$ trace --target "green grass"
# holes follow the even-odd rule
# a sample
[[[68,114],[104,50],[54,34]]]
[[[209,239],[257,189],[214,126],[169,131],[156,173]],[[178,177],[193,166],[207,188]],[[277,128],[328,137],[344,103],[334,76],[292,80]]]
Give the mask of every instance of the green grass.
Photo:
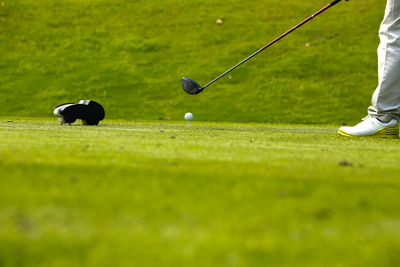
[[[180,78],[184,75],[204,84],[331,1],[229,0],[171,0],[155,1],[133,0],[0,0],[0,117],[0,181],[0,266],[69,266],[284,266],[331,267],[354,266],[373,267],[400,266],[400,150],[397,140],[365,139],[348,139],[337,136],[334,125],[357,122],[365,113],[377,81],[376,49],[378,45],[378,28],[383,15],[385,1],[344,1],[289,36],[199,95],[189,97],[180,87]],[[55,106],[65,102],[76,102],[82,99],[93,99],[104,105],[107,119],[97,127],[61,126],[49,119]],[[176,122],[189,110],[196,120],[188,131],[184,122]],[[223,25],[216,25],[216,19],[223,19]]]
[[[0,266],[272,266],[400,266],[400,190],[399,174],[400,150],[397,140],[364,139],[348,139],[337,136],[335,127],[194,122],[188,131],[184,122],[106,121],[98,127],[62,126],[50,120],[26,120],[1,118],[0,126]]]
[[[364,116],[377,81],[376,49],[378,45],[378,28],[384,12],[385,1],[373,0],[342,2],[258,56],[199,96],[187,96],[181,89],[180,78],[187,75],[203,85],[227,69],[330,2],[331,0],[286,1],[276,0],[223,1],[213,0],[165,0],[161,1],[129,0],[17,0],[0,0],[0,116],[49,117],[55,105],[87,99],[94,99],[106,106],[107,118],[136,120],[141,119],[156,120],[168,117],[179,121],[185,112],[192,111],[200,121],[236,121],[247,122],[337,124],[357,122]],[[214,22],[220,18],[225,22],[219,26]]]

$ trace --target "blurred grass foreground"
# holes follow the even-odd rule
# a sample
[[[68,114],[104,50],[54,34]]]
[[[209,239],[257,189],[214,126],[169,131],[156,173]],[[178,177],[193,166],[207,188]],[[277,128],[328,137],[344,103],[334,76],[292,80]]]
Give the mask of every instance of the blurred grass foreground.
[[[51,121],[12,121],[0,120],[0,232],[0,266],[252,266],[333,266],[394,267],[400,264],[400,190],[399,173],[400,149],[396,140],[359,139],[345,139],[335,134],[336,127],[320,127],[258,124],[206,123],[193,122],[189,131],[184,123],[146,122],[127,123],[123,122],[102,123],[99,127],[61,126]]]

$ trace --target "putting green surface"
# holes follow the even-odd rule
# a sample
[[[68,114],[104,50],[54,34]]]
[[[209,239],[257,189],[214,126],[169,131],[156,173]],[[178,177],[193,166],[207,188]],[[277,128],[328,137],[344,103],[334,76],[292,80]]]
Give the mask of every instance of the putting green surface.
[[[205,123],[194,122],[188,131],[184,122],[137,122],[109,121],[97,127],[61,126],[54,120],[23,120],[0,118],[0,266],[348,266],[400,266],[400,141],[365,138],[349,139],[338,136],[334,127],[251,124]]]

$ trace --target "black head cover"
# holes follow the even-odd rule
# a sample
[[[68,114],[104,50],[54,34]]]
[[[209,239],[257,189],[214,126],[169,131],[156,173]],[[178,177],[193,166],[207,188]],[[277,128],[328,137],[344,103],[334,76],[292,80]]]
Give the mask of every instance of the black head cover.
[[[182,87],[186,93],[187,92],[189,94],[194,95],[199,93],[203,91],[203,88],[197,83],[191,79],[187,78],[188,77],[183,77],[182,80]]]
[[[98,103],[94,101],[90,100],[82,100],[78,103],[68,103],[60,105],[56,107],[53,113],[58,117],[61,123],[68,123],[70,124],[74,122],[78,119],[81,119],[83,125],[98,125],[99,121],[103,120],[105,116],[105,112],[103,107]]]

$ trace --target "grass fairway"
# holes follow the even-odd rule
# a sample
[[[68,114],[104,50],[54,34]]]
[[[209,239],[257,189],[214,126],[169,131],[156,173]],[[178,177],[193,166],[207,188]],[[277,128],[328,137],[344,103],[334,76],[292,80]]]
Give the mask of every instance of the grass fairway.
[[[400,252],[400,149],[398,140],[362,139],[347,139],[337,136],[333,127],[250,124],[193,123],[190,130],[185,129],[185,123],[139,122],[110,121],[98,127],[60,126],[53,120],[17,120],[2,118],[0,125],[0,266],[319,266],[400,266]]]

